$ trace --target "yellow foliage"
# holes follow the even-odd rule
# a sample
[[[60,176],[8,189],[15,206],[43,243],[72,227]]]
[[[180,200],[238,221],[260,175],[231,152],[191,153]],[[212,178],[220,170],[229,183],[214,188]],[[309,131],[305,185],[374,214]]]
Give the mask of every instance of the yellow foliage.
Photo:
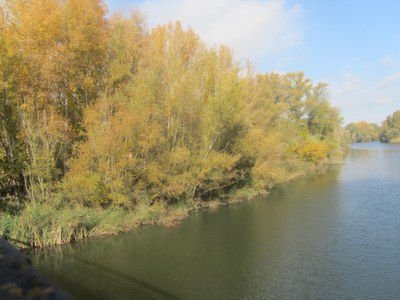
[[[6,13],[0,10],[0,143],[1,163],[15,172],[33,200],[40,194],[49,200],[57,189],[57,182],[63,182],[58,188],[71,202],[94,206],[114,204],[126,206],[152,204],[156,201],[170,203],[196,198],[207,199],[229,193],[234,189],[250,185],[258,189],[268,188],[297,172],[309,162],[319,164],[338,151],[340,119],[336,110],[330,106],[326,98],[326,84],[315,85],[301,72],[285,74],[257,74],[255,70],[244,71],[234,59],[232,51],[224,46],[208,48],[191,29],[185,29],[180,22],[157,26],[148,32],[142,14],[134,12],[129,19],[117,14],[107,19],[103,0],[5,0]],[[23,157],[19,168],[10,161],[15,152],[19,152],[17,157]],[[14,118],[5,118],[11,113]]]
[[[329,147],[324,143],[312,141],[309,141],[306,145],[296,150],[296,151],[304,160],[309,161],[315,163],[320,163],[327,158],[328,153],[329,151]]]

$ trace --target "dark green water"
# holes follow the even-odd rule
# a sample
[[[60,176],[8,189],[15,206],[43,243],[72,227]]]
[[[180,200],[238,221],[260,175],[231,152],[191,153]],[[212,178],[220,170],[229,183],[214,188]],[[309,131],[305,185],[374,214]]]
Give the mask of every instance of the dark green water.
[[[39,270],[78,299],[275,299],[400,299],[400,146],[367,143],[353,146],[345,165],[277,188],[269,196],[237,205],[199,213],[188,218],[175,228],[147,227],[135,232],[114,237],[82,242],[68,247],[44,250],[33,257],[34,263]]]

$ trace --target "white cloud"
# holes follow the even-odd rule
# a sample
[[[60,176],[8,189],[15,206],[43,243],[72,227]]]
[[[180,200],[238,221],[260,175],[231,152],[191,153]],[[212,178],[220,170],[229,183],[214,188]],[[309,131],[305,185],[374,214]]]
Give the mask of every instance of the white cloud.
[[[225,44],[233,49],[236,57],[242,61],[248,58],[261,64],[272,57],[284,60],[285,52],[300,44],[303,38],[303,12],[300,5],[295,5],[288,7],[285,0],[205,0],[201,1],[195,0],[145,0],[139,7],[147,16],[150,27],[170,21],[180,20],[184,26],[190,26],[210,46]]]
[[[398,85],[400,80],[400,71],[396,72],[387,76],[381,80],[378,84],[378,87],[383,88],[391,85],[395,83]]]
[[[380,124],[387,116],[400,108],[400,71],[388,75],[378,80],[367,79],[364,75],[358,75],[348,72],[343,73],[340,78],[331,84],[332,102],[340,108],[346,123],[359,121],[363,120]]]
[[[331,84],[332,88],[333,97],[336,99],[350,95],[355,94],[353,93],[359,92],[363,85],[361,78],[355,75],[350,72],[346,72],[340,75],[342,76],[339,79],[339,84],[335,83]]]
[[[387,54],[379,62],[381,66],[388,69],[393,68],[395,68],[399,66],[400,64],[400,62],[395,56]]]

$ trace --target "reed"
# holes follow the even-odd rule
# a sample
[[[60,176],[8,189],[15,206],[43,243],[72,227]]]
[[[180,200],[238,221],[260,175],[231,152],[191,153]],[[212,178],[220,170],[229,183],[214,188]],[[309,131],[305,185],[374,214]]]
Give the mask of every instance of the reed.
[[[117,234],[123,232],[135,229],[142,225],[153,224],[160,224],[167,225],[172,224],[181,219],[189,214],[189,209],[186,207],[169,207],[164,204],[158,204],[151,206],[141,205],[132,210],[125,209],[120,207],[110,207],[106,209],[101,208],[75,207],[58,207],[48,204],[29,203],[18,215],[13,215],[5,213],[0,215],[0,236],[10,240],[19,248],[34,247],[40,248],[48,246],[60,245],[70,243],[74,241],[96,236]]]

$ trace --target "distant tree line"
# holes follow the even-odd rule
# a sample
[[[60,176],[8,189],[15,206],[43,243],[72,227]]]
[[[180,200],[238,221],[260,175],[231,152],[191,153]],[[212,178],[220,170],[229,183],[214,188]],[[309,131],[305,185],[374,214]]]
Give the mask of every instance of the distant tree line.
[[[359,121],[361,122],[351,123],[346,126],[346,130],[349,138],[351,142],[357,143],[364,142],[377,141],[379,140],[380,132],[380,128],[377,124],[365,122],[366,121]]]
[[[400,142],[400,110],[397,110],[383,121],[381,126],[373,123],[368,123],[364,121],[353,123],[348,124],[345,129],[349,140],[354,143],[374,141],[380,141],[383,143],[396,143]]]
[[[386,120],[384,120],[381,128],[380,137],[381,142],[386,143],[400,143],[400,110],[396,110],[392,115],[387,116]]]

